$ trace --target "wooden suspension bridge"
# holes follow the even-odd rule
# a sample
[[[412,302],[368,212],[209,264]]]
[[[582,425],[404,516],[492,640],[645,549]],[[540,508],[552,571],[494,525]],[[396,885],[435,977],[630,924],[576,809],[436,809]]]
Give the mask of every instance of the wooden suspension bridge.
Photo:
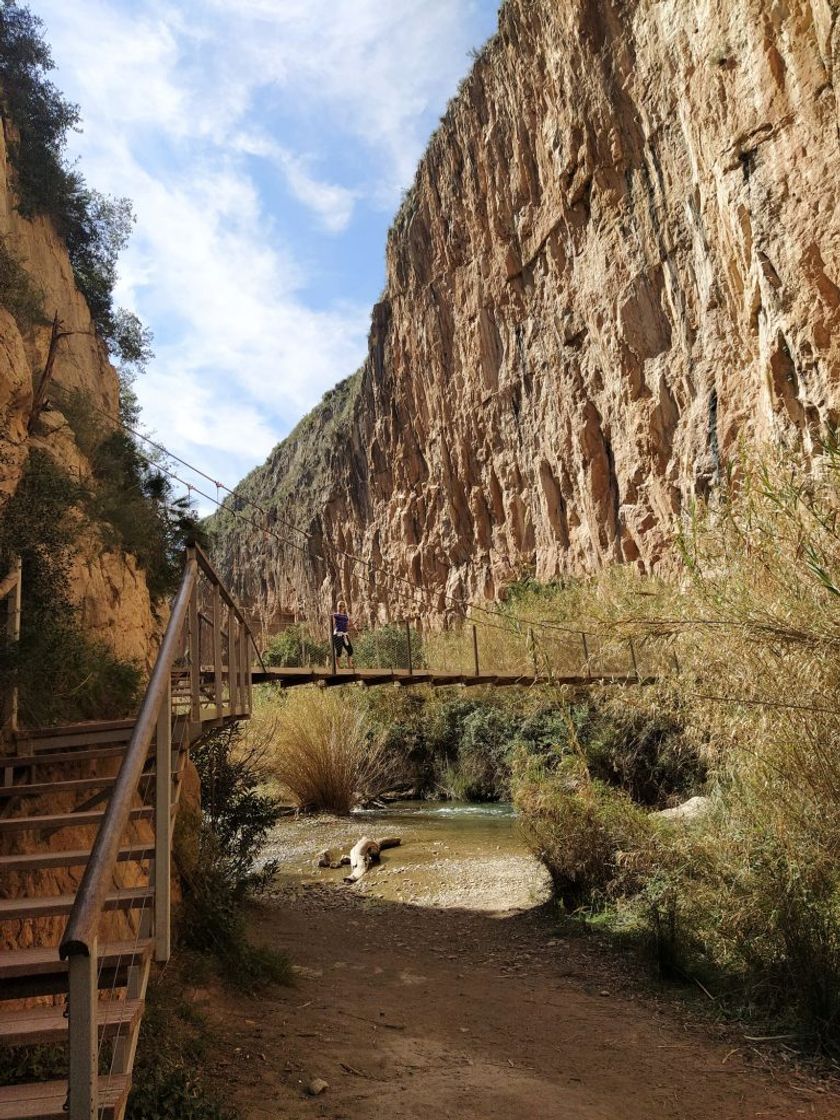
[[[190,748],[209,730],[250,718],[254,683],[271,682],[287,688],[305,684],[528,686],[544,679],[535,674],[481,672],[476,644],[474,672],[443,672],[412,666],[410,654],[407,668],[343,670],[336,667],[265,668],[245,616],[199,547],[192,547],[142,703],[134,719],[20,730],[15,696],[7,706],[0,770],[0,1045],[25,1049],[48,1044],[67,1047],[67,1077],[0,1087],[0,1120],[121,1120],[126,1106],[150,971],[170,957],[172,921],[172,839]],[[7,602],[7,637],[14,641],[20,635],[21,573],[19,564],[0,585],[0,600]],[[577,674],[554,678],[554,684],[641,683],[634,656],[633,673]]]

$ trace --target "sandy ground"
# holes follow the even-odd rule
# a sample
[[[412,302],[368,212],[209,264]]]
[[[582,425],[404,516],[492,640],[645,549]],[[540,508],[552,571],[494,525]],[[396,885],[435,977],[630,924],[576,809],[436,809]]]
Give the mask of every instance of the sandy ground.
[[[782,1054],[759,1061],[749,1040],[687,1019],[681,1006],[644,992],[615,959],[586,940],[557,936],[550,907],[475,909],[478,878],[460,878],[435,906],[382,898],[397,891],[398,865],[393,858],[389,867],[369,874],[365,892],[342,885],[336,876],[280,877],[276,896],[252,909],[251,937],[286,952],[295,965],[296,985],[249,997],[203,988],[192,995],[224,1040],[214,1063],[219,1088],[239,1107],[245,1120],[318,1117],[333,1120],[503,1120],[792,1120],[796,1117],[840,1118],[840,1097],[784,1063]],[[328,1085],[318,1096],[307,1092],[317,1078]],[[462,890],[464,908],[453,905]]]

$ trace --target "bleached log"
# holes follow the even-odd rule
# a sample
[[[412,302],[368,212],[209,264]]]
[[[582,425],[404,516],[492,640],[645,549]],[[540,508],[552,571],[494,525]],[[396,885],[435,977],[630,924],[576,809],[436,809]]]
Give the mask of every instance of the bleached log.
[[[401,838],[389,837],[378,841],[364,836],[357,843],[351,851],[349,860],[352,872],[344,878],[346,883],[355,883],[364,876],[373,864],[379,863],[381,851],[401,845]]]

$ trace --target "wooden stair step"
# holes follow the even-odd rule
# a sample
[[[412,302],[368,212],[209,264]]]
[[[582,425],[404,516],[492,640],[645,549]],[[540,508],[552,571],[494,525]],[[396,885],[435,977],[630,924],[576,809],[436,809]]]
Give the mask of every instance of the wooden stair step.
[[[50,751],[78,749],[88,747],[112,745],[129,742],[133,730],[133,724],[127,727],[115,730],[98,730],[70,732],[58,735],[31,737],[18,737],[17,742],[17,753],[40,753]]]
[[[118,745],[87,749],[78,749],[62,751],[33,753],[18,755],[0,755],[0,769],[15,768],[28,768],[52,765],[61,765],[81,763],[97,760],[124,756],[127,744]]]
[[[90,849],[69,849],[34,853],[0,856],[0,872],[23,872],[60,867],[84,866],[88,862]],[[124,847],[119,850],[117,858],[119,862],[140,862],[154,858],[155,852],[153,847],[138,845]]]
[[[76,896],[68,894],[55,896],[7,899],[0,899],[0,921],[68,915],[72,910]],[[136,887],[117,890],[106,896],[103,909],[107,911],[124,910],[138,908],[153,900],[155,892],[148,888]]]
[[[64,1014],[65,1005],[49,1007],[37,1007],[0,1012],[0,1045],[13,1046],[47,1045],[64,1042],[68,1032],[68,1020]],[[120,1035],[127,1038],[142,1012],[143,1000],[100,1000],[97,1006],[97,1018],[100,1037],[106,1039]]]
[[[18,950],[5,950],[0,957],[0,981],[61,973],[67,973],[68,963],[60,959],[57,945],[30,949]],[[98,957],[101,968],[111,968],[136,962],[145,958],[150,953],[154,943],[151,939],[146,938],[135,941],[124,941],[101,944]]]
[[[67,1120],[68,1113],[65,1108],[68,1089],[66,1080],[4,1087],[0,1087],[0,1120]],[[130,1078],[124,1075],[116,1074],[99,1078],[100,1120],[113,1120],[120,1112],[130,1089]]]
[[[12,785],[0,785],[0,799],[23,797],[35,797],[52,794],[83,792],[92,789],[114,784],[117,775],[103,776],[75,779],[61,779],[50,782],[43,782],[35,783],[29,782]],[[154,770],[144,772],[140,780],[154,777]]]
[[[54,815],[0,818],[0,834],[25,831],[58,830],[65,828],[82,827],[99,824],[104,816],[104,809]],[[130,816],[131,820],[151,819],[155,813],[151,806],[143,806],[131,809]]]
[[[104,720],[80,721],[70,724],[34,727],[23,728],[17,732],[17,740],[47,740],[65,736],[71,734],[94,734],[115,732],[119,733],[133,728],[135,722],[134,717],[116,720]]]

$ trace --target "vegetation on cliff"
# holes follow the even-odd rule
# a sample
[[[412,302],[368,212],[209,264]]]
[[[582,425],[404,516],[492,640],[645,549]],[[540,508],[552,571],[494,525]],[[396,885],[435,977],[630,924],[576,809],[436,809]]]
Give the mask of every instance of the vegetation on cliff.
[[[66,245],[79,290],[86,298],[96,329],[117,361],[133,366],[148,359],[150,336],[133,313],[115,306],[113,293],[117,277],[117,260],[130,235],[134,217],[129,200],[109,198],[89,187],[79,170],[66,156],[67,134],[80,126],[80,108],[66,99],[47,76],[54,67],[50,49],[43,37],[43,22],[26,7],[13,0],[2,0],[0,7],[0,96],[4,118],[11,124],[9,151],[16,173],[18,208],[24,217],[49,216]]]

